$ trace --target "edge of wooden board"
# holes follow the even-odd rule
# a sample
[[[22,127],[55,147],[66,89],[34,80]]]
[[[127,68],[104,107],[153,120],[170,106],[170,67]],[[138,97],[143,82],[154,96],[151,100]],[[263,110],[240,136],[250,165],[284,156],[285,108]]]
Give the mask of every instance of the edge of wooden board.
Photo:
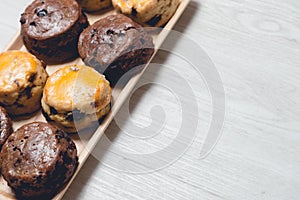
[[[142,76],[166,38],[180,17],[183,13],[190,1],[191,0],[181,0],[181,1],[176,11],[172,17],[162,30],[161,29],[156,39],[155,44],[155,50],[151,58],[142,71],[130,79],[129,81],[122,90],[118,96],[118,97],[114,103],[111,110],[99,127],[93,134],[89,140],[89,141],[84,144],[85,148],[83,148],[81,152],[78,152],[79,164],[77,169],[72,177],[62,190],[58,194],[53,197],[54,200],[60,200],[64,195],[76,177],[82,167],[94,148],[115,116],[139,80]],[[19,30],[9,44],[4,49],[4,51],[15,49],[20,49],[23,45],[22,39],[20,36],[20,30]]]

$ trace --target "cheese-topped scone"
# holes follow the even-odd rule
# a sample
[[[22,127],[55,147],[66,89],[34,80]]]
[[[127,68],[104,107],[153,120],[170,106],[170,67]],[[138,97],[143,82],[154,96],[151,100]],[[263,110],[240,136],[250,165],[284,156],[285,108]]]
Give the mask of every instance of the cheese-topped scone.
[[[53,73],[48,79],[45,86],[42,101],[43,114],[49,123],[53,123],[67,132],[71,133],[76,132],[85,128],[96,122],[109,112],[112,93],[110,83],[106,80],[104,76],[92,68],[82,65],[69,65],[71,66],[66,66]]]
[[[163,25],[172,17],[176,10],[180,2],[180,0],[112,0],[113,6],[118,10],[124,14],[128,15],[129,16],[139,23],[151,26],[156,26],[158,27]]]
[[[39,110],[41,106],[40,102],[43,90],[46,80],[48,76],[46,71],[42,63],[34,56],[27,52],[24,52],[15,50],[11,51],[4,52],[0,54],[0,105],[4,107],[10,115],[14,116],[25,115],[29,115]]]

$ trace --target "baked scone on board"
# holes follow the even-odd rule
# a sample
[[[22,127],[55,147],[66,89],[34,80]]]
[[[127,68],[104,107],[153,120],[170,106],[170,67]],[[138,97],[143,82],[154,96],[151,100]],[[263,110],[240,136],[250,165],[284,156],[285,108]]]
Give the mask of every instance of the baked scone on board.
[[[141,24],[151,26],[155,26],[157,27],[162,26],[168,22],[168,21],[173,15],[175,13],[180,2],[180,0],[112,0],[113,6],[122,13],[127,15],[129,16],[137,22]]]
[[[0,152],[1,150],[3,145],[7,139],[11,134],[13,131],[12,124],[11,120],[9,116],[4,108],[0,106]]]
[[[66,66],[53,73],[48,79],[45,86],[42,101],[42,110],[44,115],[48,122],[52,123],[69,133],[73,133],[88,127],[95,123],[96,123],[110,111],[112,92],[109,82],[105,78],[104,76],[92,68],[84,65],[69,65],[71,66]]]
[[[64,132],[60,129],[45,122],[35,122],[24,125],[10,135],[4,144],[0,154],[2,169],[2,174],[4,178],[16,194],[19,199],[30,198],[41,199],[49,199],[65,185],[70,179],[74,173],[78,165],[77,149],[71,138]]]
[[[82,7],[84,11],[89,12],[93,12],[98,11],[109,8],[110,7],[112,7],[112,1],[110,0],[77,0],[77,1]]]
[[[20,19],[21,27],[21,34],[24,44],[28,50],[30,52],[48,64],[57,64],[66,62],[78,57],[77,44],[79,35],[82,31],[82,30],[88,26],[88,22],[87,18],[83,12],[82,9],[75,0],[34,0],[25,10]]]
[[[26,52],[15,50],[0,53],[0,105],[4,107],[9,114],[13,117],[30,115],[35,112],[41,108],[41,104],[40,102],[44,86],[46,82],[48,75],[41,61],[31,54]]]
[[[141,68],[151,57],[154,51],[154,46],[152,37],[146,31],[142,26],[136,23],[131,19],[122,14],[113,14],[99,20],[84,30],[81,34],[79,38],[78,48],[80,56],[86,65],[91,66],[105,75],[113,86],[123,74],[134,68]]]

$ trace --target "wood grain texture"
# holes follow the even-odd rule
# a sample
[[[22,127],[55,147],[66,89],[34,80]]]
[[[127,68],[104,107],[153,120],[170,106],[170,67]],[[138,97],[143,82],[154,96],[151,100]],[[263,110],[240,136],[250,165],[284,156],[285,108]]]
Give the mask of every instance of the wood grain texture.
[[[221,139],[210,155],[204,159],[199,159],[199,154],[211,117],[211,103],[210,96],[202,80],[198,80],[191,68],[177,56],[167,52],[159,52],[153,61],[174,67],[189,79],[197,100],[200,114],[197,134],[186,152],[175,162],[159,170],[149,173],[133,174],[114,169],[107,163],[113,158],[109,151],[113,148],[119,148],[127,152],[144,154],[162,149],[173,140],[177,133],[180,111],[177,101],[169,91],[154,85],[137,89],[130,100],[131,119],[121,113],[117,117],[124,120],[121,129],[130,130],[138,126],[148,126],[151,122],[151,106],[160,105],[164,108],[167,118],[165,130],[150,139],[137,139],[123,133],[116,123],[112,123],[105,133],[111,142],[104,150],[102,145],[107,145],[105,139],[101,140],[95,151],[98,156],[90,156],[63,199],[188,199],[242,199],[248,200],[259,199],[298,200],[300,195],[300,127],[299,123],[300,113],[300,69],[300,2],[296,0],[193,0],[174,29],[183,33],[202,47],[212,60],[219,72],[225,88],[226,100],[226,116]],[[15,1],[3,0],[0,6],[0,46],[2,50],[19,28],[18,21],[20,14],[29,0],[19,2]],[[164,70],[155,71],[150,68],[143,76],[143,80],[157,82],[169,78]],[[174,50],[184,44],[184,40],[178,39],[173,45]]]

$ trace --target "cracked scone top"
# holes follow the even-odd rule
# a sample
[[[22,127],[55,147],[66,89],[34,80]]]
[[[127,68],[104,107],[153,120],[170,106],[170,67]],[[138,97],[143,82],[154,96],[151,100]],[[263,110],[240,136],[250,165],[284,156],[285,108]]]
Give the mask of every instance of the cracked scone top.
[[[4,107],[10,115],[14,116],[23,115],[27,115],[32,113],[38,110],[41,106],[40,101],[45,83],[48,76],[41,62],[34,56],[27,52],[24,52],[15,50],[11,51],[4,52],[0,54],[0,105]]]
[[[180,2],[180,0],[112,0],[113,6],[122,13],[125,14],[133,19],[137,22],[141,24],[143,24],[151,26],[158,26],[156,27],[162,26],[172,17],[176,10]]]
[[[35,197],[39,196],[41,198],[33,198],[36,199],[49,199],[68,182],[74,173],[78,164],[77,150],[75,145],[71,138],[68,135],[58,128],[47,123],[41,122],[34,122],[29,124],[25,124],[9,136],[3,146],[0,157],[2,168],[2,175],[16,194],[19,200],[30,197]]]
[[[67,132],[74,132],[83,129],[96,122],[109,112],[112,92],[109,82],[105,78],[105,77],[92,68],[82,65],[72,65],[68,66],[65,66],[54,73],[49,77],[45,86],[42,101],[43,113],[48,122],[53,123]]]
[[[152,37],[149,35],[143,27],[124,15],[120,14],[110,15],[97,21],[82,32],[79,38],[78,48],[80,56],[86,65],[91,66],[100,72],[104,74],[111,84],[114,84],[123,74],[132,69],[139,66],[143,66],[143,64],[147,63],[154,51],[154,46]]]
[[[21,34],[24,44],[28,50],[30,52],[48,64],[54,64],[66,62],[78,57],[77,46],[78,38],[83,29],[88,26],[88,20],[81,8],[75,0],[34,0],[25,10],[21,15],[20,21],[21,25]]]

